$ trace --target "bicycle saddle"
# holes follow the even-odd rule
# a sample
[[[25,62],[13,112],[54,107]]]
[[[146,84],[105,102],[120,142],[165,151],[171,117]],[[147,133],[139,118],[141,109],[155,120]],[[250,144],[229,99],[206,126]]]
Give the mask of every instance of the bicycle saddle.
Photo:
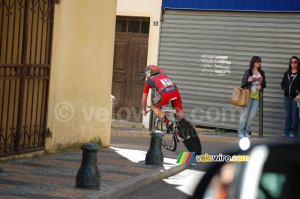
[[[173,97],[175,98],[171,98],[168,103],[169,103],[177,99],[177,97]]]

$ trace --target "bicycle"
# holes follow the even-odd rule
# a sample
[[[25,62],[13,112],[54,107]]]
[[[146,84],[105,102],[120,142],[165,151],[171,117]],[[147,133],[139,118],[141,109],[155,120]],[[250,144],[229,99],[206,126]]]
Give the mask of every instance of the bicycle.
[[[187,149],[191,152],[195,152],[195,155],[201,155],[202,150],[201,143],[200,139],[197,132],[194,127],[187,119],[183,118],[177,118],[176,113],[176,111],[174,107],[173,102],[176,98],[174,98],[169,101],[169,104],[171,104],[172,108],[171,110],[164,110],[160,107],[165,114],[168,113],[172,113],[174,114],[175,122],[175,126],[173,122],[173,129],[171,132],[167,131],[165,124],[156,116],[154,118],[154,130],[159,130],[161,131],[165,134],[162,138],[162,144],[166,150],[172,151],[175,152],[177,148],[177,142],[183,141],[183,143]]]

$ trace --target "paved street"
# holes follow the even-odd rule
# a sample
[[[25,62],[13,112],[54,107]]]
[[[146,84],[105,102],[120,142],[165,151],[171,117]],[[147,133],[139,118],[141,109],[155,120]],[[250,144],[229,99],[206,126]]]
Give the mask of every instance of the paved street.
[[[122,197],[121,199],[136,199],[141,198],[145,199],[160,198],[172,197],[172,199],[182,199],[187,198],[193,194],[195,188],[199,182],[206,171],[212,163],[199,163],[194,160],[192,164],[189,169],[183,171],[175,175],[165,179],[157,181],[138,190],[127,195]],[[239,146],[238,141],[240,140],[233,137],[231,139],[216,137],[214,138],[202,137],[202,154],[208,153],[210,155],[222,153],[223,155],[229,152],[233,152],[239,150]],[[149,147],[150,138],[126,137],[112,137],[111,140],[112,146],[115,146],[127,148],[135,148],[147,151]],[[255,137],[250,139],[253,145],[267,143],[273,144],[278,143],[288,143],[297,142],[297,140],[279,139],[277,137],[273,137],[273,139],[269,139],[267,135],[264,139]],[[177,159],[181,151],[182,152],[187,151],[183,143],[179,143],[178,147],[176,152],[172,152],[162,149],[164,154],[175,159]]]
[[[55,198],[60,199],[83,198],[89,199],[94,198],[117,198],[121,197],[128,198],[160,198],[164,196],[171,196],[174,198],[185,198],[193,193],[193,190],[211,163],[199,163],[194,160],[190,166],[187,164],[176,164],[179,154],[187,151],[184,145],[180,142],[176,152],[166,151],[163,147],[164,161],[164,166],[145,165],[145,157],[150,145],[150,139],[149,132],[143,133],[133,133],[129,128],[118,136],[112,136],[110,148],[101,148],[98,153],[97,158],[97,164],[101,177],[101,190],[88,190],[75,188],[75,177],[81,165],[82,155],[82,150],[42,156],[35,156],[22,159],[1,161],[4,171],[0,173],[0,198],[14,198],[18,199],[31,198]],[[200,137],[202,141],[202,154],[208,153],[210,155],[222,153],[224,155],[238,149],[238,139],[235,134],[226,134],[219,135],[215,133],[207,132],[201,132]],[[255,137],[250,139],[252,144],[267,143],[290,143],[299,141],[299,139],[292,140],[288,139],[281,139],[277,136],[266,136],[266,138],[262,139]],[[143,137],[137,137],[138,134]]]
[[[186,198],[193,193],[195,187],[198,183],[201,178],[205,173],[206,169],[209,167],[210,163],[198,163],[196,162],[190,166],[190,168],[179,173],[166,179],[161,180],[146,186],[126,196],[122,197],[122,199],[135,199],[141,198],[146,199],[171,197],[174,199],[181,199]],[[132,148],[138,148],[147,151],[149,147],[150,138],[139,138],[117,137],[112,137],[111,141],[113,146]],[[238,143],[231,143],[211,142],[205,141],[207,142],[202,142],[203,154],[207,153],[212,154],[227,153],[225,151],[238,150]],[[179,143],[178,148],[176,152],[170,152],[164,149],[163,150],[163,154],[168,154],[173,153],[173,158],[177,159],[181,151],[182,152],[187,151],[185,147],[182,143]]]

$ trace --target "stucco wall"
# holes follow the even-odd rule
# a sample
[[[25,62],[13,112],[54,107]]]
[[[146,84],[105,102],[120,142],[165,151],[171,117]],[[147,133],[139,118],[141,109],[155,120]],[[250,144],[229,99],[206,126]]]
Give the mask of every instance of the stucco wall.
[[[158,62],[158,54],[160,26],[161,10],[162,0],[118,0],[117,3],[117,15],[119,16],[123,16],[146,17],[150,17],[149,41],[148,44],[148,54],[147,65],[152,64],[157,64]],[[143,125],[148,128],[149,122],[149,117],[149,113],[147,117],[143,117]],[[158,26],[154,26],[153,24],[154,20],[158,22]],[[150,101],[148,98],[148,102],[150,103]]]
[[[51,72],[48,113],[48,126],[52,132],[52,138],[47,138],[46,144],[46,148],[50,151],[92,141],[101,141],[106,148],[110,143],[111,117],[111,94],[113,63],[113,56],[115,29],[116,13],[116,0],[61,0],[61,4],[55,5],[54,27]]]

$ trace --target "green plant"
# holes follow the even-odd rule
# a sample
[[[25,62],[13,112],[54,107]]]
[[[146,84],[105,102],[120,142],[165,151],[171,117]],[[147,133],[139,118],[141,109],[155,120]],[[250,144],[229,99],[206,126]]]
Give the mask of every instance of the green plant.
[[[229,131],[228,130],[221,128],[217,128],[216,127],[215,132],[225,133]]]
[[[131,128],[136,128],[136,126],[135,125],[131,125]]]

